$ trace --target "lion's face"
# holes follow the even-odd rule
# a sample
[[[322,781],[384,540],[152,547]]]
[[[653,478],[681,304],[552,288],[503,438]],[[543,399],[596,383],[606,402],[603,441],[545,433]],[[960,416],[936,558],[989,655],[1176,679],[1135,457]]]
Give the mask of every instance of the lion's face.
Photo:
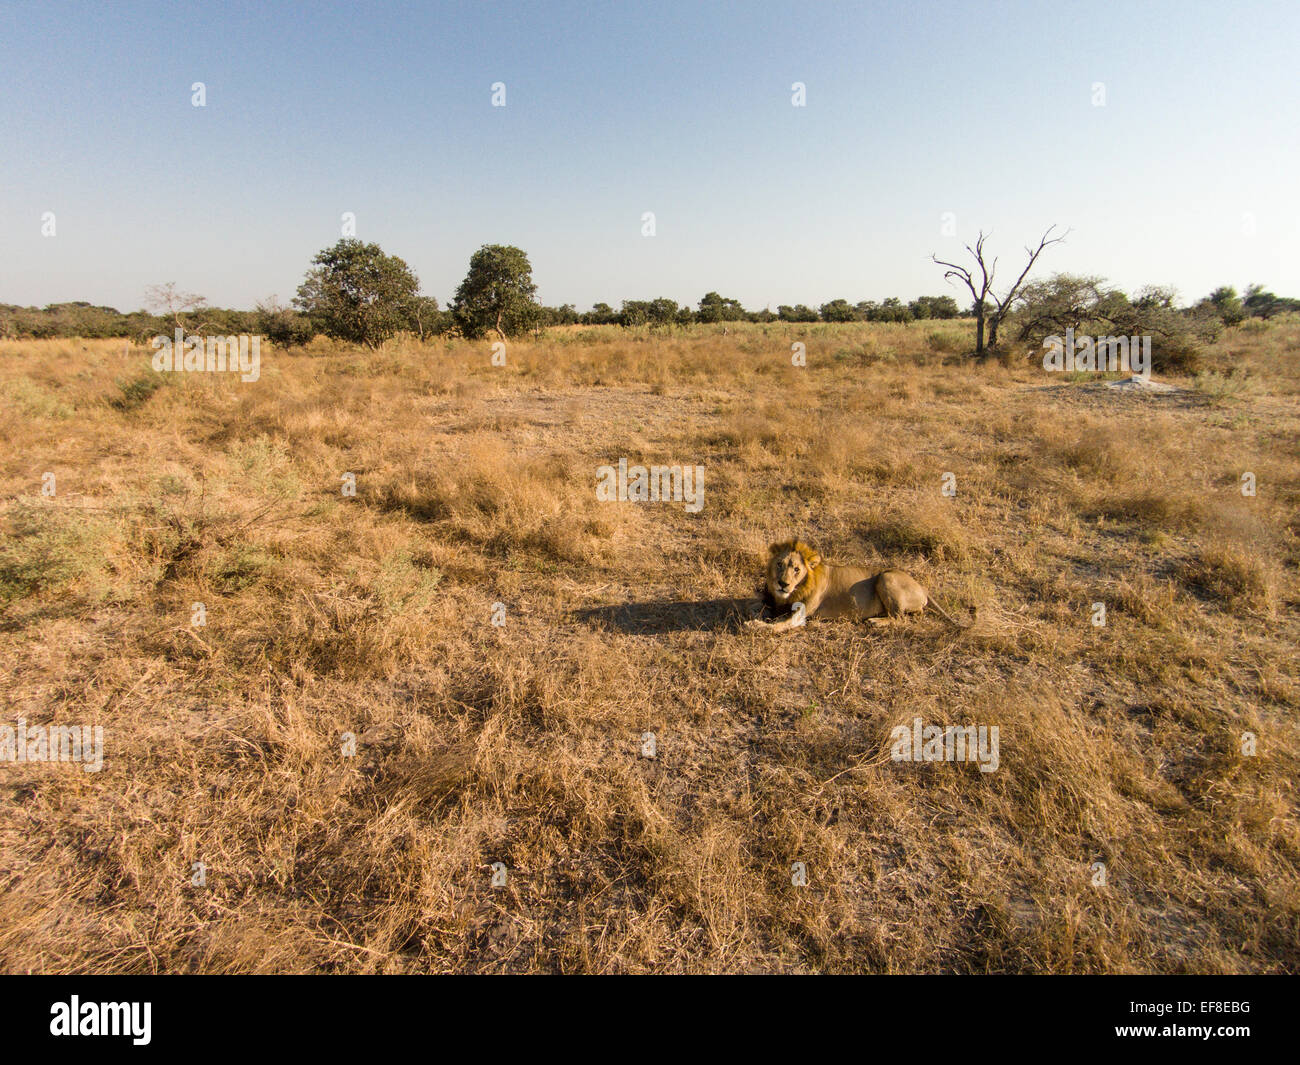
[[[810,572],[808,564],[800,553],[793,549],[780,554],[774,555],[768,565],[768,586],[773,596],[782,602],[788,601]]]

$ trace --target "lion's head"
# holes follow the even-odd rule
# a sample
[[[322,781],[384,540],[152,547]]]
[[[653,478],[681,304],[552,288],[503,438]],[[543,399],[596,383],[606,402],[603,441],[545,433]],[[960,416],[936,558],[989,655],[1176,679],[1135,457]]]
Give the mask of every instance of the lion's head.
[[[802,597],[809,584],[822,567],[822,561],[818,553],[803,541],[793,540],[771,545],[766,573],[766,591],[775,605],[784,606]]]

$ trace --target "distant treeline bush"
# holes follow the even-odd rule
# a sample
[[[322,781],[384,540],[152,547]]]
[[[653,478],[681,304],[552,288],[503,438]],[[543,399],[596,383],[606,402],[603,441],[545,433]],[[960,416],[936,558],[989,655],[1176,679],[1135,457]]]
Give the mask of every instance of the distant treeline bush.
[[[961,317],[962,311],[951,297],[922,297],[905,304],[895,298],[851,304],[841,298],[814,309],[800,304],[750,312],[737,301],[709,293],[695,309],[664,297],[650,301],[628,300],[618,310],[599,302],[588,312],[578,312],[573,305],[536,306],[529,323],[535,328],[565,325],[619,325],[624,327],[739,322],[903,322]],[[15,338],[85,337],[90,338],[121,337],[142,341],[159,334],[171,335],[176,323],[174,316],[140,311],[125,313],[109,307],[74,301],[40,308],[0,305],[0,336]],[[316,331],[327,333],[331,330],[302,312],[270,301],[250,311],[203,307],[186,312],[183,319],[187,330],[223,334],[260,334],[279,344],[306,344]],[[401,322],[413,333],[438,336],[462,331],[451,310],[440,310],[435,300],[425,297],[407,313],[410,321]]]
[[[304,345],[319,334],[373,346],[404,330],[418,336],[518,336],[555,326],[575,325],[668,328],[698,324],[883,322],[888,323],[951,319],[974,314],[948,295],[858,302],[838,298],[815,308],[800,304],[748,311],[738,300],[709,291],[694,308],[667,298],[623,301],[619,310],[600,302],[584,313],[569,304],[553,307],[537,304],[528,258],[518,247],[489,245],[477,251],[450,307],[441,308],[435,298],[419,294],[419,280],[402,259],[384,254],[378,246],[347,238],[317,255],[291,307],[271,297],[249,311],[208,307],[201,296],[178,292],[174,283],[152,287],[145,302],[158,313],[142,310],[127,313],[85,302],[52,304],[43,308],[0,305],[0,338],[127,338],[141,344],[182,327],[188,332],[210,335],[259,334],[281,347]],[[1279,297],[1255,284],[1242,295],[1224,285],[1191,307],[1178,308],[1173,290],[1147,287],[1132,299],[1099,278],[1059,274],[1021,289],[1009,306],[1019,341],[1039,345],[1044,337],[1067,329],[1154,335],[1157,368],[1186,368],[1193,363],[1201,344],[1214,339],[1224,327],[1300,309],[1300,300]]]
[[[834,300],[815,308],[804,305],[779,305],[777,309],[747,310],[737,301],[712,292],[703,296],[696,309],[662,296],[653,300],[625,300],[617,310],[607,303],[596,303],[590,311],[578,312],[573,305],[539,308],[539,325],[584,325],[659,326],[741,322],[768,323],[778,321],[799,323],[864,321],[905,323],[915,320],[960,318],[962,312],[955,300],[948,296],[922,297],[905,304],[895,297],[881,302],[867,301],[851,304],[845,299]]]
[[[153,314],[143,310],[125,313],[111,307],[93,305],[85,301],[50,305],[43,308],[0,305],[0,338],[126,338],[142,344],[157,335],[172,335],[177,323],[174,316]],[[283,346],[308,343],[316,331],[305,316],[291,309],[280,307],[272,302],[250,311],[202,307],[183,315],[186,331],[220,335],[259,334]]]

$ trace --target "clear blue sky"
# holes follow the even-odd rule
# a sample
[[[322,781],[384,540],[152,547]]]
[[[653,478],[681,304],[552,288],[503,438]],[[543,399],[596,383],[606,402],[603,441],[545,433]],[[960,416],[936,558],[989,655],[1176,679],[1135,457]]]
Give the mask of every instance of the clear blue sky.
[[[1280,294],[1300,297],[1300,74],[1300,3],[1134,3],[651,3],[100,3],[0,3],[0,302],[41,305],[78,298],[133,310],[149,284],[171,280],[221,306],[248,307],[270,293],[290,299],[315,253],[340,237],[340,214],[355,212],[358,236],[408,261],[427,292],[446,304],[480,244],[514,243],[529,253],[543,302],[577,304],[663,296],[694,304],[711,289],[751,306],[951,293],[928,255],[951,256],[983,226],[1007,273],[1050,222],[1074,231],[1044,259],[1044,270],[1097,273],[1130,290],[1144,283],[1174,284],[1187,302],[1223,283],[1263,282]],[[56,212],[57,237],[41,237],[43,212]],[[491,107],[491,83],[506,83],[506,107]],[[807,84],[807,107],[791,106],[793,82]],[[207,107],[190,105],[194,81],[206,83]],[[641,236],[642,212],[656,213],[657,235]],[[956,214],[956,237],[941,235],[943,212]],[[1093,83],[1105,83],[1105,107],[1093,106]]]

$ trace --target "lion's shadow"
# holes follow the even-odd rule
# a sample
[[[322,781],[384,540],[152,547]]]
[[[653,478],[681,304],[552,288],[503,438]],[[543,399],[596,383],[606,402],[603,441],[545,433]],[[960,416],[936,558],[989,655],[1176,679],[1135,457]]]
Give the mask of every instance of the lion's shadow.
[[[578,610],[573,613],[574,619],[598,627],[606,627],[633,634],[657,634],[686,631],[740,631],[746,621],[756,616],[763,604],[760,599],[754,597],[688,601],[670,599],[624,603]]]

